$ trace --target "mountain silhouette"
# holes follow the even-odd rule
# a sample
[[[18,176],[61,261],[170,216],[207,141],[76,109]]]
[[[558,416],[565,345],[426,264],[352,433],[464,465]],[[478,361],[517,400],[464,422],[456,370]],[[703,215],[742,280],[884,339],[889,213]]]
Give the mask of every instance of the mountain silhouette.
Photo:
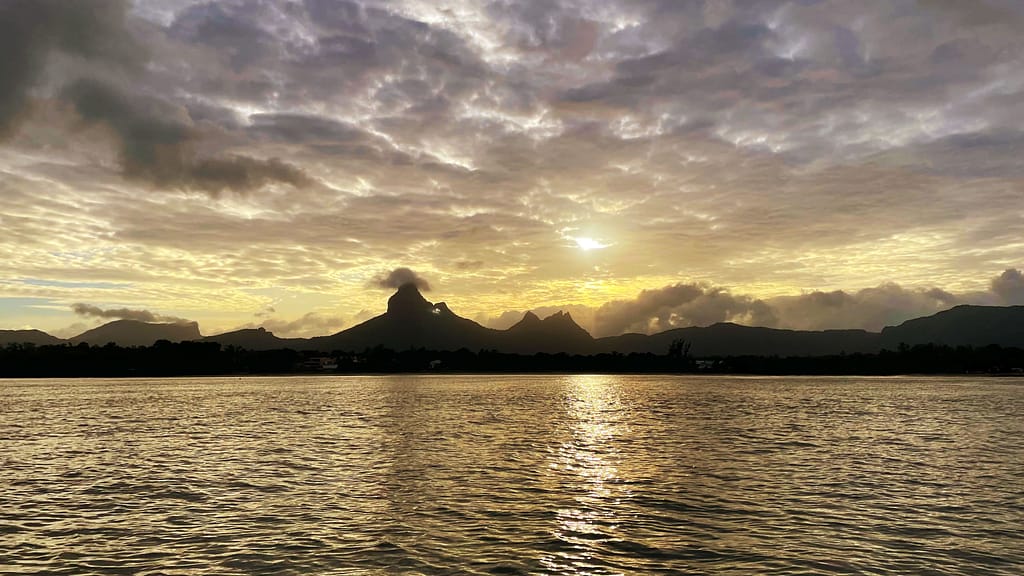
[[[29,329],[31,330],[0,330],[0,346],[5,346],[9,344],[53,345],[62,343],[64,340],[39,330]]]
[[[867,353],[879,352],[880,346],[880,334],[860,330],[803,331],[744,326],[732,323],[718,323],[707,327],[693,327],[674,329],[652,335],[632,334],[603,338],[596,340],[596,347],[599,352],[642,353],[665,354],[674,340],[683,339],[691,345],[690,354],[694,356],[739,356],[744,355],[767,356],[818,356],[860,352]]]
[[[437,350],[456,350],[462,348],[476,349],[493,347],[499,337],[499,331],[484,327],[473,321],[456,315],[442,302],[434,304],[424,298],[415,284],[409,283],[401,286],[388,300],[387,312],[360,324],[332,335],[310,339],[310,347],[321,350],[361,350],[378,346],[398,350],[413,348],[427,348]]]
[[[243,329],[202,338],[207,342],[216,342],[224,346],[230,346],[250,350],[271,350],[287,348],[300,349],[305,349],[309,347],[308,340],[301,338],[281,338],[261,327],[250,329]]]
[[[911,345],[932,343],[953,346],[983,346],[991,344],[1024,348],[1024,306],[997,307],[962,305],[925,317],[909,320],[897,326],[884,328],[881,333],[881,342],[883,347],[893,349],[901,343]]]
[[[85,332],[70,339],[71,344],[87,343],[91,345],[104,345],[111,342],[123,347],[128,346],[150,346],[158,340],[166,340],[174,342],[197,340],[202,338],[196,322],[170,323],[149,323],[133,320],[116,320]]]
[[[526,312],[522,320],[502,333],[498,348],[504,352],[527,353],[545,352],[554,353],[560,352],[582,354],[593,353],[595,341],[590,334],[576,323],[567,312],[558,312],[541,320],[534,312]]]
[[[434,350],[456,350],[464,348],[471,350],[491,349],[526,354],[542,352],[554,353],[561,352],[588,353],[592,347],[593,340],[588,333],[574,322],[568,314],[558,313],[542,320],[529,312],[520,323],[508,330],[497,330],[486,327],[452,312],[444,302],[432,303],[424,298],[415,284],[409,283],[401,286],[388,300],[387,312],[351,328],[329,336],[310,339],[310,348],[326,351],[335,350],[349,350],[356,351],[379,346],[396,350],[423,348]]]
[[[860,353],[875,353],[883,349],[895,350],[899,345],[938,344],[981,347],[992,344],[1024,348],[1024,306],[994,307],[965,305],[873,332],[861,330],[798,331],[720,323],[705,327],[678,328],[650,335],[633,333],[595,339],[563,311],[542,319],[530,311],[507,331],[488,328],[452,312],[444,302],[430,303],[413,283],[403,285],[389,298],[386,312],[360,324],[328,336],[309,338],[280,338],[262,328],[240,330],[202,338],[196,323],[153,324],[130,320],[115,320],[65,341],[37,330],[0,330],[0,346],[12,343],[55,344],[61,343],[103,345],[112,342],[121,346],[148,346],[159,340],[180,341],[199,340],[252,350],[281,349],[358,352],[370,348],[448,350],[494,350],[516,354],[555,353],[584,354],[611,353],[643,353],[666,354],[674,340],[686,340],[692,356],[819,356]]]

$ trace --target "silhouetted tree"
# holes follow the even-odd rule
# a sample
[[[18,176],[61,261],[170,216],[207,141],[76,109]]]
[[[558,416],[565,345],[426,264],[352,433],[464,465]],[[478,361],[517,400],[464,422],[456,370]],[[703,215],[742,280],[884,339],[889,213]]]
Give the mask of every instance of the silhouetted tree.
[[[672,358],[689,358],[691,343],[682,338],[678,338],[671,341],[668,351],[668,356]]]

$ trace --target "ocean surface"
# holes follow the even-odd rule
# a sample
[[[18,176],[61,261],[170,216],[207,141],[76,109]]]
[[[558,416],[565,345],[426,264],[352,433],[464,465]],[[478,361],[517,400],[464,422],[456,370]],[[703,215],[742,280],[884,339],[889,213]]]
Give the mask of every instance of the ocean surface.
[[[533,375],[529,376],[423,376],[73,380],[0,380],[0,573],[93,574],[1001,574],[1024,575],[1024,380],[1009,378],[789,378]]]

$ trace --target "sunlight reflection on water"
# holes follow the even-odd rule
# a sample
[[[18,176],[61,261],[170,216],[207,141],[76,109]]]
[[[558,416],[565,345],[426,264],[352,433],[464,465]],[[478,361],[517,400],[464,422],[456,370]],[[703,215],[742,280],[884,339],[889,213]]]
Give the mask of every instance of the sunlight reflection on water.
[[[629,421],[630,413],[621,402],[617,387],[622,383],[614,377],[604,376],[580,375],[566,377],[566,396],[564,400],[566,419],[572,429],[571,440],[561,443],[556,459],[549,466],[558,474],[569,474],[568,480],[563,479],[563,488],[574,494],[574,506],[557,509],[558,524],[553,536],[573,546],[573,551],[565,551],[542,558],[541,563],[545,568],[558,572],[590,574],[587,564],[593,560],[590,549],[595,541],[613,538],[620,522],[619,511],[623,499],[629,495],[617,493],[612,483],[619,478],[615,463],[617,455],[616,437],[629,433],[622,421]]]

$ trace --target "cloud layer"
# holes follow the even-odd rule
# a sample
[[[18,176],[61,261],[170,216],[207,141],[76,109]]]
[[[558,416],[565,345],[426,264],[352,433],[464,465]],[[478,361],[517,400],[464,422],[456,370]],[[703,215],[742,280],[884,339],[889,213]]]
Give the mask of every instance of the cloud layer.
[[[800,330],[857,329],[877,331],[913,318],[930,315],[960,304],[987,305],[1024,305],[1024,277],[1019,269],[1008,269],[991,281],[990,291],[955,294],[939,289],[908,289],[894,283],[853,291],[818,291],[760,299],[750,295],[733,294],[726,288],[694,283],[677,283],[660,288],[643,290],[633,298],[612,300],[597,307],[566,305],[580,324],[598,337],[632,332],[648,334],[689,326],[706,326],[720,322],[732,322],[747,325]],[[484,315],[478,319],[494,328],[506,328],[522,318],[522,312],[515,310],[492,317]],[[543,316],[558,310],[558,305],[532,310]]]
[[[347,318],[381,305],[365,284],[382,270],[409,264],[444,287],[450,302],[466,302],[472,316],[577,302],[609,329],[641,329],[724,317],[812,325],[857,321],[860,303],[873,302],[872,323],[890,317],[889,307],[925,310],[943,299],[926,295],[934,286],[952,294],[989,293],[1003,303],[1019,300],[1019,279],[1010,275],[990,285],[993,272],[1024,266],[1021,157],[1024,140],[1024,7],[1016,0],[848,2],[844,0],[792,0],[452,2],[333,0],[154,0],[78,2],[11,0],[0,5],[0,193],[1,238],[0,293],[19,322],[47,326],[60,321],[21,303],[29,297],[63,309],[75,301],[131,302],[196,318],[212,329],[236,327],[273,302],[286,318],[300,318],[311,309]],[[572,238],[588,237],[606,248],[582,251]]]
[[[172,316],[157,314],[145,309],[129,309],[125,308],[111,309],[105,309],[92,305],[81,303],[76,303],[71,306],[72,311],[79,316],[116,320],[131,320],[148,323],[188,323],[189,320]]]

